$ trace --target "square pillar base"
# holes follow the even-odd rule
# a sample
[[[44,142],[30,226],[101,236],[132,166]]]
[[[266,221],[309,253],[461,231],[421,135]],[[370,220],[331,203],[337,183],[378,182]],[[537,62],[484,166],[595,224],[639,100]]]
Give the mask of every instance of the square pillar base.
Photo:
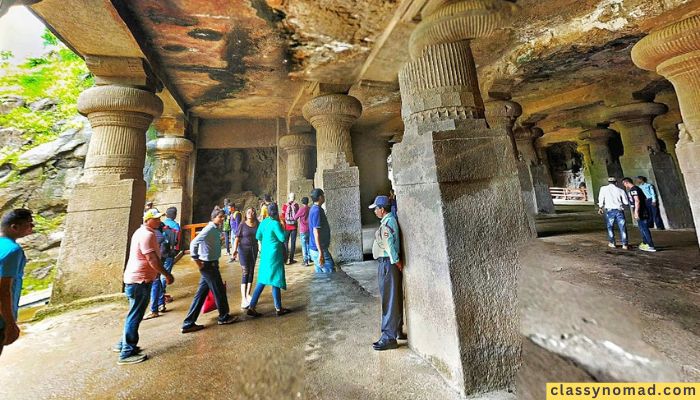
[[[359,168],[346,166],[330,170],[326,170],[322,172],[326,203],[326,212],[331,231],[331,239],[330,250],[336,262],[355,262],[363,260],[361,214],[360,209]]]
[[[531,164],[529,168],[533,184],[537,212],[542,213],[551,214],[555,213],[555,209],[549,188],[549,181],[547,167],[545,164]]]
[[[142,223],[143,207],[146,191],[145,181],[128,179],[98,185],[81,183],[76,186],[69,202],[65,225],[65,236],[62,242],[57,265],[57,273],[52,293],[51,304],[65,303],[84,298],[122,292],[123,273],[128,255],[130,240],[133,233]]]

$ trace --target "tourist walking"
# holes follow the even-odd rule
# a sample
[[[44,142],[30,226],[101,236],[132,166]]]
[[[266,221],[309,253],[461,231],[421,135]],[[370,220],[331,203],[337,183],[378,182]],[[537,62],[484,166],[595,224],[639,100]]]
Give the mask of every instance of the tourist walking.
[[[381,330],[382,334],[379,340],[373,343],[374,349],[379,351],[398,348],[397,341],[400,337],[403,324],[403,308],[402,265],[400,258],[400,250],[399,227],[396,219],[391,211],[391,202],[388,196],[377,196],[373,204],[368,207],[374,210],[375,215],[381,220],[379,229],[376,231],[372,249],[373,256],[378,262],[378,282],[382,307]]]
[[[27,260],[24,252],[17,240],[33,233],[34,224],[31,211],[26,209],[15,209],[4,214],[0,222],[0,356],[4,346],[12,344],[18,339],[20,332],[17,322],[19,305],[23,282],[24,270]]]
[[[641,188],[633,184],[632,179],[626,177],[622,181],[629,195],[629,202],[632,209],[632,213],[633,217],[637,222],[640,233],[642,237],[642,243],[639,245],[639,249],[645,251],[652,252],[656,251],[648,225],[649,214],[646,205],[646,198]]]
[[[241,290],[241,309],[247,309],[250,303],[251,288],[253,281],[255,265],[258,252],[258,243],[256,235],[259,224],[254,207],[249,207],[246,211],[245,220],[238,227],[235,233],[234,246],[233,245],[234,253],[233,254],[234,260],[238,255],[242,271]]]
[[[261,204],[260,211],[261,209],[260,214],[261,221],[268,217],[268,208],[269,204],[272,204],[272,199],[271,195],[267,194],[265,194],[263,199],[263,203]]]
[[[664,230],[665,226],[661,217],[658,205],[658,193],[656,188],[653,184],[649,183],[646,177],[642,176],[638,176],[635,181],[637,185],[643,192],[646,198],[646,205],[649,213],[648,224],[649,228],[655,228],[659,230]]]
[[[231,209],[230,205],[225,203],[223,208],[225,215],[224,220],[222,225],[222,229],[224,238],[226,253],[229,256],[231,256],[231,251],[230,247],[231,241],[231,220],[230,222]]]
[[[233,243],[235,239],[235,235],[243,218],[241,212],[237,210],[235,204],[231,203],[230,208],[230,215],[228,215],[229,224],[231,229],[230,234],[230,243]],[[228,260],[233,262],[233,256]],[[234,246],[233,251],[237,250]]]
[[[164,275],[168,284],[173,284],[174,276],[163,268],[160,258],[160,249],[158,245],[155,231],[161,224],[161,213],[156,209],[150,209],[145,213],[143,218],[144,224],[135,231],[131,239],[129,256],[124,273],[124,292],[129,301],[129,309],[125,321],[122,339],[112,350],[120,353],[118,364],[122,365],[139,363],[147,359],[138,346],[139,336],[138,330],[148,305],[153,283],[158,277],[159,273]]]
[[[174,247],[177,241],[177,237],[175,233],[168,225],[161,223],[158,229],[155,230],[157,242],[159,246],[160,260],[162,260],[163,268],[170,274],[176,253]],[[151,312],[143,318],[146,320],[160,316],[160,312],[164,312],[167,310],[165,305],[164,290],[165,285],[161,280],[161,274],[153,282],[151,292]]]
[[[607,245],[612,248],[616,248],[614,229],[614,225],[617,224],[622,245],[622,249],[628,249],[628,237],[626,227],[626,223],[624,211],[624,207],[629,205],[628,197],[625,191],[616,185],[616,178],[612,177],[607,177],[608,185],[601,187],[599,194],[598,204],[599,208],[599,214],[605,214],[609,244]]]
[[[219,314],[218,325],[232,324],[237,318],[229,314],[229,306],[225,287],[219,269],[219,259],[221,255],[221,227],[226,217],[224,210],[215,210],[211,213],[211,220],[195,238],[190,245],[190,255],[198,266],[201,276],[198,288],[182,327],[182,333],[189,333],[204,329],[204,325],[197,325],[196,321],[208,294],[212,291]]]
[[[294,219],[298,221],[298,230],[302,249],[303,265],[308,266],[310,265],[311,259],[309,252],[309,229],[308,220],[309,208],[308,206],[309,198],[304,196],[301,200],[301,205],[299,209],[295,215],[294,214]]]
[[[170,207],[165,211],[166,219],[162,222],[172,230],[176,239],[174,245],[170,247],[173,250],[172,257],[166,258],[163,263],[164,268],[171,273],[175,262],[175,258],[180,251],[181,237],[181,229],[180,225],[176,220],[178,211],[176,207]],[[167,284],[163,275],[160,276],[163,293],[159,302],[159,308],[161,305],[163,309],[159,311],[165,311],[165,303],[172,301],[172,297],[166,293]]]
[[[276,204],[272,203],[268,205],[269,216],[261,222],[256,234],[256,239],[260,242],[261,248],[259,268],[257,283],[246,314],[255,317],[262,315],[255,310],[260,296],[266,286],[271,286],[274,306],[278,316],[286,314],[291,310],[282,307],[281,294],[281,289],[286,289],[286,282],[284,266],[284,242],[285,236],[283,228],[279,220],[279,213]]]
[[[288,193],[288,202],[283,205],[282,212],[281,221],[285,229],[285,249],[287,264],[295,263],[294,256],[296,248],[297,231],[297,221],[294,217],[299,209],[299,205],[295,201],[295,193]]]
[[[309,230],[310,234],[309,251],[311,257],[315,265],[315,272],[320,273],[331,273],[335,271],[335,267],[334,262],[328,248],[330,244],[331,233],[325,212],[322,207],[325,201],[325,194],[323,190],[319,188],[314,188],[311,193],[311,199],[314,203],[309,212]]]

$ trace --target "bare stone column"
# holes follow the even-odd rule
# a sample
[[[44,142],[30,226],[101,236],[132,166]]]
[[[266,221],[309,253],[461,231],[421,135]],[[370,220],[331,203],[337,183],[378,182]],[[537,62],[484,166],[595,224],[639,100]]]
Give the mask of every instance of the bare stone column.
[[[516,120],[522,113],[522,109],[519,103],[508,100],[492,100],[485,103],[485,116],[490,127],[505,130],[507,133],[511,142],[514,157],[516,161],[516,168],[517,168],[524,208],[527,216],[527,220],[531,235],[536,237],[535,215],[537,214],[537,209],[534,189],[529,169],[528,163],[519,156],[515,139],[513,132],[513,126]]]
[[[114,73],[107,79],[96,79],[98,85],[107,81],[111,83],[84,90],[78,100],[78,110],[89,118],[93,131],[86,158],[84,173],[69,202],[65,233],[58,261],[58,270],[52,296],[51,303],[65,303],[79,298],[118,293],[122,288],[122,274],[128,254],[129,241],[132,234],[141,224],[146,190],[143,174],[146,148],[146,132],[154,117],[161,114],[163,106],[161,100],[150,91],[139,87],[117,85],[118,80]],[[117,59],[116,67],[130,65],[135,68],[123,70],[126,82],[132,83],[138,80],[130,73],[137,67],[143,67],[142,60],[136,59],[123,60]],[[102,64],[96,66],[87,60],[93,71],[103,71]],[[106,68],[111,73],[116,69]]]
[[[512,389],[520,362],[520,342],[517,294],[518,246],[529,237],[523,207],[511,141],[506,130],[487,126],[470,45],[470,39],[489,35],[495,28],[503,26],[517,7],[509,1],[456,1],[440,7],[425,17],[412,34],[409,42],[412,61],[404,65],[399,74],[405,132],[402,142],[394,145],[392,159],[398,199],[402,210],[400,218],[405,250],[405,278],[406,314],[411,348],[435,365],[442,375],[462,393],[469,394]]]
[[[692,216],[686,197],[676,195],[683,192],[683,185],[680,176],[670,155],[661,151],[657,137],[652,125],[652,119],[656,116],[664,113],[667,109],[666,105],[655,103],[635,103],[612,108],[607,115],[621,136],[624,148],[624,153],[620,160],[624,174],[629,177],[640,176],[645,176],[656,185],[659,193],[659,203],[660,213],[667,228],[687,228],[693,226]]]
[[[313,135],[306,133],[283,135],[279,141],[279,147],[285,151],[287,156],[287,185],[288,191],[298,194],[297,198],[300,199],[300,196],[307,196],[313,188],[313,179],[309,179],[313,174],[311,171],[312,160],[311,159],[311,150],[314,145],[314,140]]]
[[[678,161],[676,150],[676,146],[678,142],[679,138],[679,130],[677,125],[672,126],[665,126],[656,130],[657,137],[662,141],[663,141],[667,152],[671,155],[677,165],[680,165]]]
[[[152,151],[156,159],[156,167],[153,182],[157,190],[153,204],[163,212],[169,207],[176,207],[178,211],[178,221],[189,221],[189,211],[191,207],[191,196],[187,191],[187,171],[189,164],[189,158],[194,149],[192,142],[184,137],[185,126],[184,121],[181,117],[163,117],[155,121],[155,125],[158,132],[165,135],[147,144],[148,149]]]
[[[588,201],[594,201],[593,190],[593,184],[591,172],[591,161],[590,148],[588,144],[582,143],[578,143],[576,151],[583,156],[583,166],[584,180],[586,184],[586,193]]]
[[[529,168],[529,172],[533,187],[535,200],[535,205],[538,213],[555,213],[554,204],[549,189],[552,181],[547,164],[542,162],[535,148],[534,143],[535,140],[543,135],[542,129],[532,126],[518,127],[513,133],[519,157]]]
[[[326,208],[328,220],[332,232],[330,249],[335,261],[341,263],[359,261],[363,260],[361,215],[360,206],[359,169],[353,163],[350,127],[361,114],[362,108],[360,101],[351,96],[340,94],[328,94],[314,98],[304,105],[302,111],[305,118],[316,130],[317,163],[315,177],[315,186],[323,188],[326,196]]]
[[[324,169],[334,169],[338,154],[343,153],[346,161],[350,166],[354,165],[350,132],[351,125],[360,117],[362,110],[361,103],[354,97],[342,94],[327,94],[316,97],[305,104],[302,110],[304,117],[316,129],[317,164],[315,178],[315,186],[323,188],[322,173]]]
[[[611,154],[608,146],[608,142],[613,133],[612,130],[601,128],[583,131],[579,136],[579,140],[588,147],[587,152],[589,159],[586,166],[589,170],[591,185],[589,189],[592,193],[594,202],[597,202],[599,192],[601,187],[607,184],[607,178],[610,174],[608,170],[608,165],[611,161]]]

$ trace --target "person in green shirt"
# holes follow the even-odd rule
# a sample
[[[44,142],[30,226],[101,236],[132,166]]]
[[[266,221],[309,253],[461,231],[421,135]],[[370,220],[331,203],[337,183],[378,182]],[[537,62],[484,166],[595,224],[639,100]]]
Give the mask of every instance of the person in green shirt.
[[[271,202],[267,207],[268,215],[259,225],[256,235],[256,239],[260,242],[261,246],[259,268],[257,284],[250,302],[247,314],[254,317],[258,317],[263,315],[257,312],[255,308],[262,292],[266,286],[271,286],[274,305],[278,316],[289,313],[291,310],[282,307],[281,297],[281,293],[280,289],[286,289],[286,282],[284,266],[284,249],[285,237],[284,230],[280,222],[277,204]]]

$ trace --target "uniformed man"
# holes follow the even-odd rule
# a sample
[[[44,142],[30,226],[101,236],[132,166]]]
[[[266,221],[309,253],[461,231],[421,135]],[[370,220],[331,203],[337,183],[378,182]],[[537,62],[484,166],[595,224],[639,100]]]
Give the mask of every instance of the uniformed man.
[[[373,246],[373,257],[378,260],[378,281],[382,304],[382,319],[381,328],[382,334],[379,340],[373,344],[374,349],[379,351],[398,348],[397,339],[406,339],[402,333],[403,319],[403,305],[402,272],[403,266],[399,258],[400,248],[398,222],[391,212],[391,202],[387,196],[377,196],[373,204],[368,207],[374,210],[375,215],[381,219],[380,228],[376,231]]]

